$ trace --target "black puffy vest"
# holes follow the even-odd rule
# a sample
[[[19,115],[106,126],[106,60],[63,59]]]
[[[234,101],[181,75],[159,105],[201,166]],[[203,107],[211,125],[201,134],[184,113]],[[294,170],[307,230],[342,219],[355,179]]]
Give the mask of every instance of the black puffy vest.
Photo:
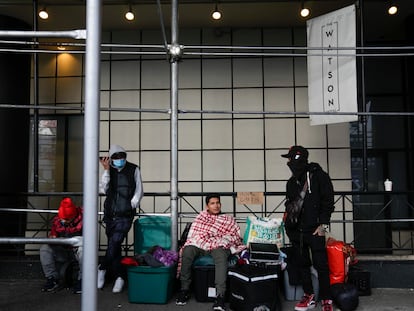
[[[116,217],[133,217],[133,210],[131,204],[131,200],[135,192],[136,184],[134,176],[137,165],[136,165],[127,161],[125,167],[120,171],[110,166],[110,183],[106,195],[107,197],[104,204],[104,209],[105,219],[112,219]]]

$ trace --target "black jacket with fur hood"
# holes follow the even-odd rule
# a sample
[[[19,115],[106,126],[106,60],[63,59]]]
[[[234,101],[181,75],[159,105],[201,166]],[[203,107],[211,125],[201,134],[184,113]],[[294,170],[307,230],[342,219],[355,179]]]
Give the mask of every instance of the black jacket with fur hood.
[[[294,175],[289,179],[286,186],[287,200],[285,205],[290,201],[298,197],[300,192],[303,190],[304,183],[308,180],[308,187],[303,203],[301,216],[299,222],[299,226],[295,229],[307,233],[313,233],[320,224],[329,224],[330,222],[331,215],[334,209],[334,192],[331,180],[328,174],[324,171],[318,163],[312,162],[308,164],[307,172],[302,175],[299,181]],[[288,235],[291,228],[286,228]]]

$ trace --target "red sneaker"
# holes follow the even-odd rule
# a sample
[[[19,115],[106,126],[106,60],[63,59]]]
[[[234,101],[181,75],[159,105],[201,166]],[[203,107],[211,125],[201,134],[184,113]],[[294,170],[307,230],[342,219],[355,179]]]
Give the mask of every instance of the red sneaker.
[[[315,300],[315,298],[314,294],[304,294],[304,295],[300,301],[295,305],[295,310],[298,311],[306,311],[315,308],[317,304]],[[324,309],[323,311],[325,311]]]
[[[321,301],[322,305],[322,311],[333,311],[333,309],[332,300],[323,300]]]

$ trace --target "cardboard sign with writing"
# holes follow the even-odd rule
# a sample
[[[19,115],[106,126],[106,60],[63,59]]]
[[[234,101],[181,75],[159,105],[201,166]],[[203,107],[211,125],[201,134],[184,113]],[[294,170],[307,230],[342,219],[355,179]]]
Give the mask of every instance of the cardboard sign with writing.
[[[255,205],[262,205],[263,203],[263,192],[238,192],[237,195],[237,202],[238,204]]]

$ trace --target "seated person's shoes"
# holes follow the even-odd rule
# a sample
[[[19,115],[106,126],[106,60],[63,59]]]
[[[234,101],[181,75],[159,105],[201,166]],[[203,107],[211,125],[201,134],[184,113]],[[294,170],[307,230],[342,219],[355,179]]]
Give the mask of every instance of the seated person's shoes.
[[[227,310],[225,306],[225,300],[223,296],[219,295],[218,297],[217,295],[215,302],[213,306],[213,310],[221,311],[225,311]]]
[[[185,305],[190,298],[189,291],[187,290],[181,290],[178,295],[176,301],[176,305]]]

